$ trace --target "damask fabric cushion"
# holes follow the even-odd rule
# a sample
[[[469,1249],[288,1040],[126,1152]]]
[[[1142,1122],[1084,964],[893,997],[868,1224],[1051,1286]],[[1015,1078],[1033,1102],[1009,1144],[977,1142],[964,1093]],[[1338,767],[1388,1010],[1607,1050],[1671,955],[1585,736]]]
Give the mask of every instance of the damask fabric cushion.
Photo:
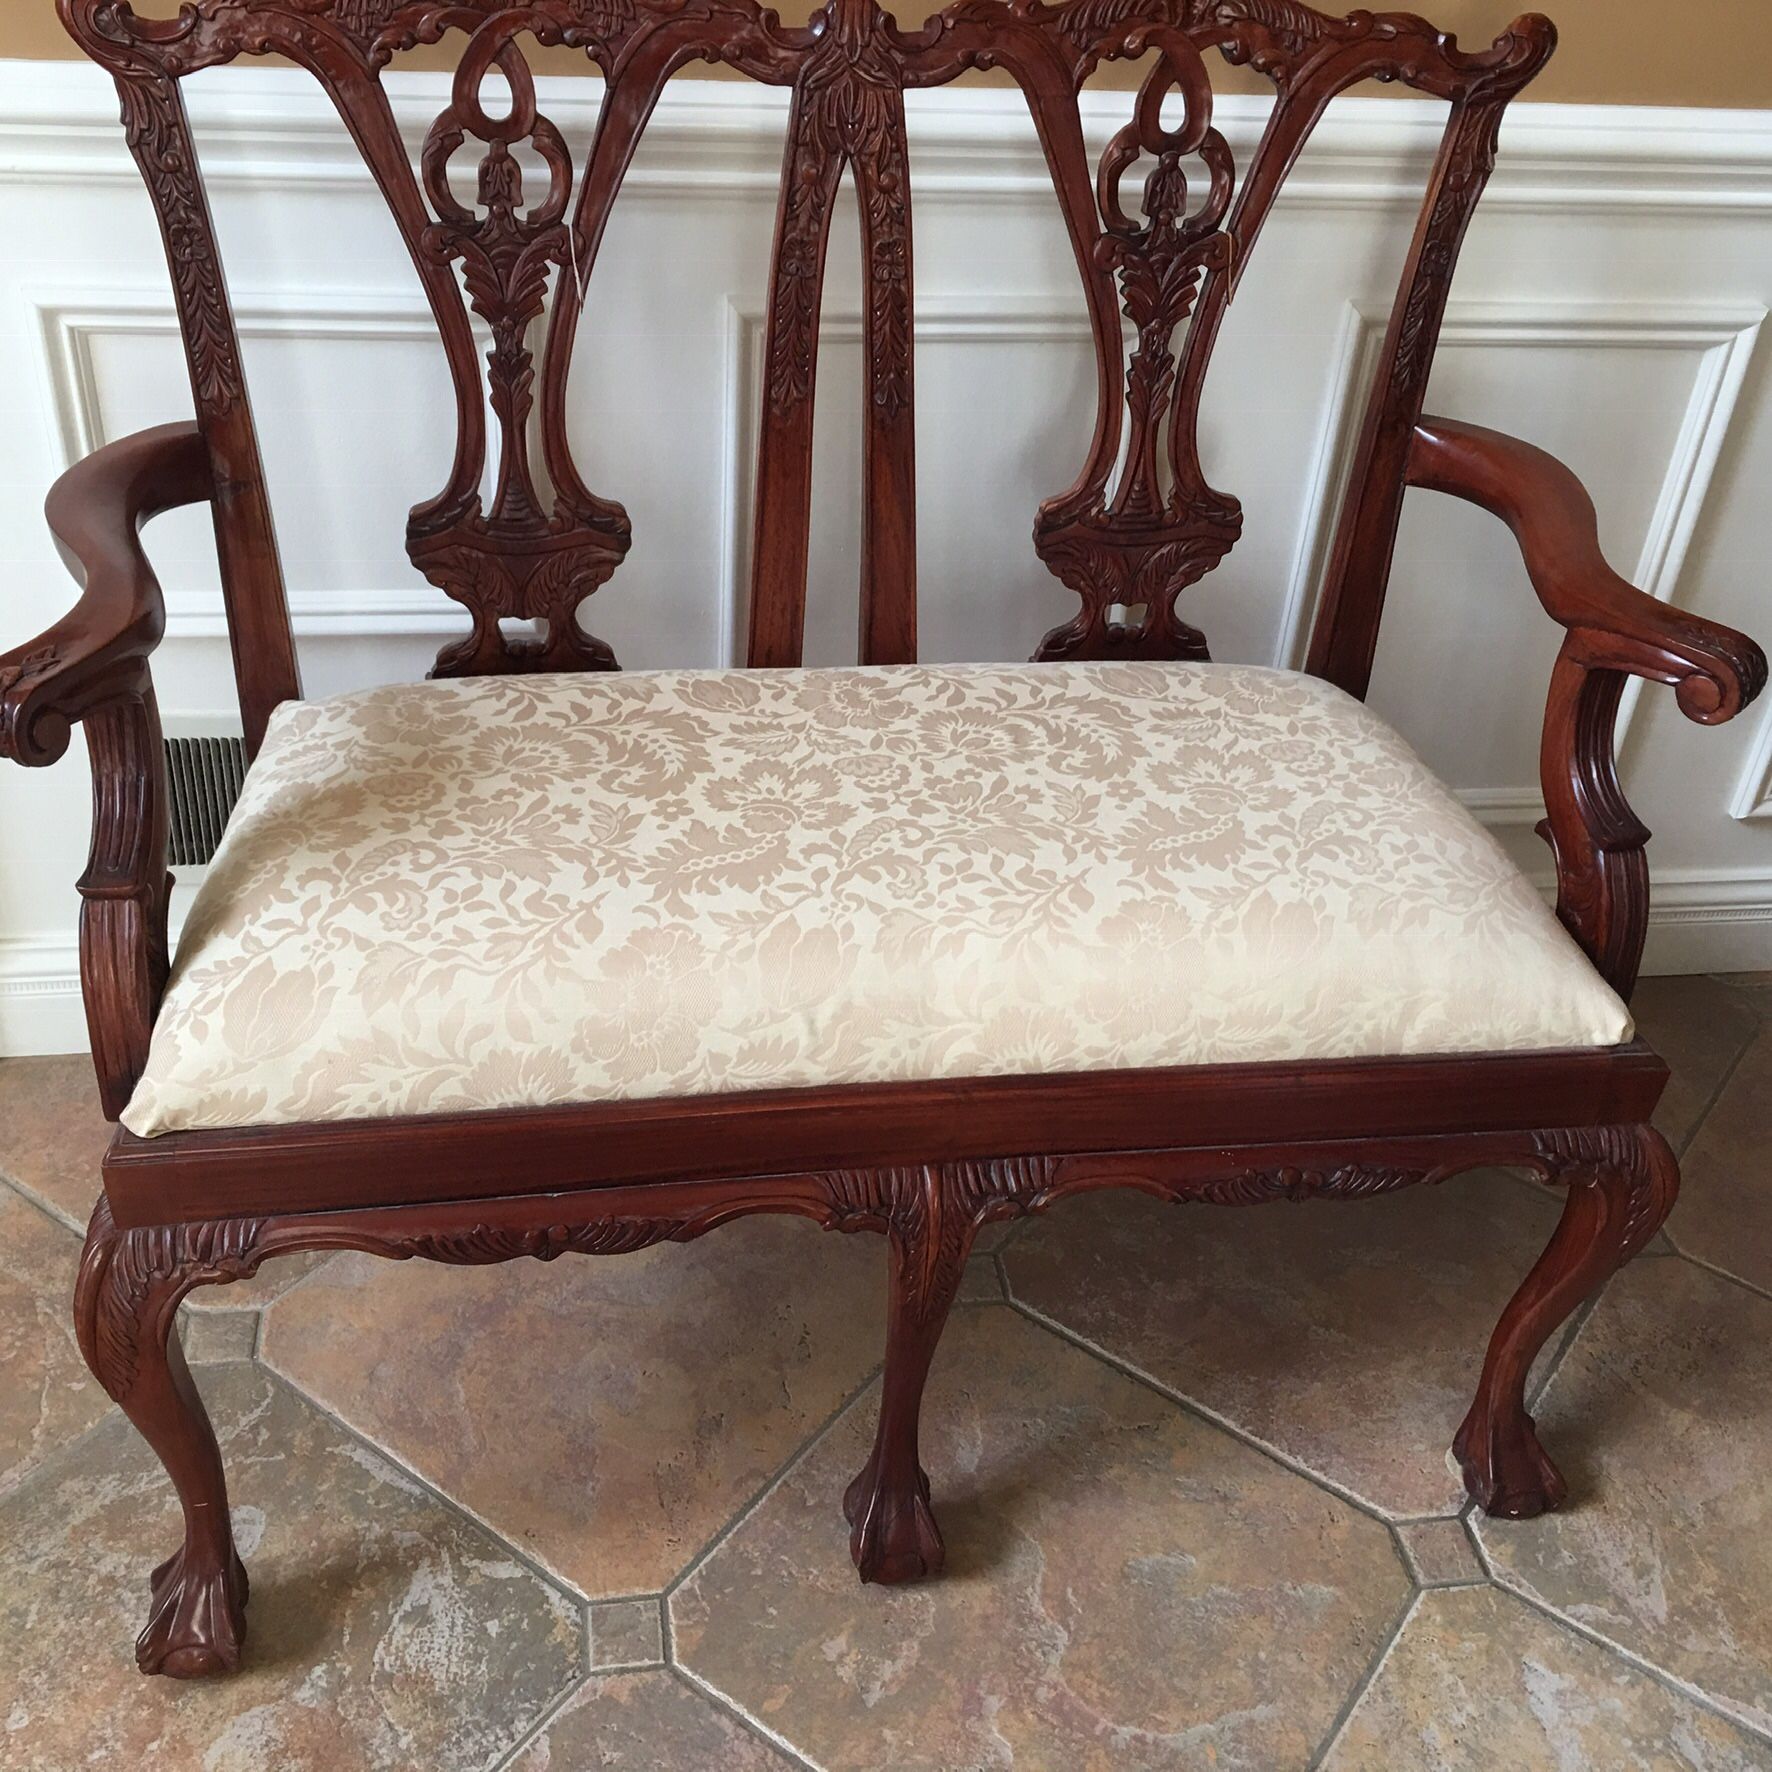
[[[184,933],[142,1081],[123,1119],[134,1133],[751,1090],[781,1086],[1356,1056],[1605,1046],[1631,1037],[1631,1019],[1515,866],[1392,730],[1359,703],[1312,677],[1233,665],[1085,664],[514,677],[404,685],[279,709]]]

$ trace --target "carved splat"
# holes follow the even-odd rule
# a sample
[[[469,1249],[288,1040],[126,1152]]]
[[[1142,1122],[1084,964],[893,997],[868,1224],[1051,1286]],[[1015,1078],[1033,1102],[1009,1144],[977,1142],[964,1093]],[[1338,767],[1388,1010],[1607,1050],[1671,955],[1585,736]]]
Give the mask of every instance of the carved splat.
[[[1078,262],[1099,362],[1096,435],[1076,484],[1040,510],[1034,535],[1041,557],[1081,598],[1080,614],[1041,642],[1039,656],[1206,657],[1205,641],[1176,603],[1238,540],[1243,513],[1202,471],[1197,426],[1202,386],[1225,311],[1281,183],[1330,99],[1362,78],[1396,79],[1453,102],[1454,115],[1375,391],[1367,464],[1349,506],[1340,645],[1357,656],[1375,591],[1362,575],[1400,497],[1404,464],[1395,436],[1414,422],[1460,238],[1487,171],[1501,109],[1550,52],[1549,28],[1530,18],[1475,55],[1408,14],[1357,12],[1342,20],[1291,0],[962,0],[905,32],[872,0],[834,0],[802,28],[747,0],[239,0],[201,0],[172,19],[139,19],[124,0],[60,0],[70,30],[122,85],[131,138],[166,230],[204,432],[228,479],[250,490],[219,518],[249,736],[278,701],[298,692],[288,629],[231,314],[176,84],[183,75],[246,55],[279,53],[310,69],[331,93],[387,198],[432,304],[456,384],[459,438],[449,484],[411,515],[408,550],[425,575],[472,612],[472,634],[439,655],[439,675],[614,667],[613,653],[579,626],[579,610],[628,553],[631,527],[620,505],[585,488],[567,440],[567,389],[583,298],[623,176],[665,81],[689,61],[712,60],[793,92],[770,293],[752,566],[751,663],[796,663],[803,633],[819,306],[835,191],[848,171],[859,196],[867,389],[860,657],[878,663],[916,657],[914,402],[910,167],[902,95],[981,67],[1004,70],[1027,95]],[[582,170],[537,103],[520,40],[581,48],[606,74],[604,113]],[[449,41],[461,51],[449,105],[432,127],[415,177],[379,81],[408,49]],[[1278,95],[1272,122],[1239,180],[1213,121],[1207,50],[1263,73]],[[1075,94],[1103,59],[1156,55],[1127,126],[1091,165]],[[474,203],[451,190],[447,166],[466,151],[478,157]],[[480,90],[495,67],[511,87],[506,114],[489,115]],[[498,429],[492,492],[483,500],[488,400]],[[518,149],[543,161],[546,189],[525,191]],[[493,335],[482,369],[468,311]],[[506,637],[511,620],[543,623],[543,637]],[[1129,360],[1121,347],[1122,315],[1136,336]]]
[[[835,0],[813,26],[813,41],[795,80],[777,227],[768,322],[752,567],[750,662],[776,666],[801,661],[812,492],[813,414],[820,305],[832,207],[845,169],[854,177],[861,216],[865,363],[867,380],[866,481],[861,593],[860,658],[867,664],[915,660],[915,501],[912,336],[910,177],[902,94],[905,72],[897,34],[875,0]]]
[[[1045,637],[1036,656],[1207,658],[1205,639],[1175,613],[1176,598],[1230,550],[1241,531],[1241,507],[1204,481],[1195,433],[1201,384],[1197,377],[1179,385],[1174,337],[1191,315],[1203,275],[1232,268],[1235,242],[1224,229],[1235,174],[1228,145],[1211,123],[1213,92],[1195,44],[1177,31],[1139,26],[1097,49],[1098,54],[1136,56],[1155,48],[1159,59],[1142,82],[1131,122],[1113,137],[1100,162],[1096,189],[1101,228],[1094,261],[1115,279],[1121,304],[1135,334],[1125,379],[1126,460],[1110,495],[1111,459],[1103,455],[1079,487],[1041,510],[1035,544],[1048,564],[1083,601],[1078,617]],[[1144,181],[1139,221],[1126,214],[1121,186],[1129,170],[1145,154],[1157,162]],[[1182,100],[1182,121],[1173,131],[1161,125],[1161,104],[1173,92]],[[1195,204],[1185,166],[1194,155],[1206,173],[1205,191]],[[1114,607],[1144,607],[1136,625],[1111,619]],[[1167,491],[1160,463],[1165,455],[1171,467]]]
[[[574,280],[559,299],[582,301],[566,216],[575,178],[571,154],[557,127],[537,110],[533,78],[515,40],[522,15],[495,15],[476,30],[456,71],[450,105],[432,126],[421,153],[425,193],[438,220],[422,234],[422,252],[442,264],[459,263],[470,306],[492,332],[486,359],[490,401],[499,429],[495,494],[487,511],[476,487],[459,502],[416,514],[408,537],[412,559],[435,585],[470,608],[472,635],[440,653],[432,675],[477,675],[542,670],[615,668],[614,653],[579,627],[578,608],[613,572],[630,545],[626,518],[609,507],[575,508],[563,497],[547,508],[531,455],[529,424],[534,408],[535,359],[529,341],[557,272]],[[450,161],[469,139],[480,145],[477,205],[472,210],[457,199],[450,185]],[[479,93],[494,66],[504,74],[512,98],[504,118],[489,116]],[[548,186],[538,195],[525,193],[523,168],[514,150],[522,143],[542,159]],[[499,623],[514,618],[542,623],[542,637],[507,638]]]

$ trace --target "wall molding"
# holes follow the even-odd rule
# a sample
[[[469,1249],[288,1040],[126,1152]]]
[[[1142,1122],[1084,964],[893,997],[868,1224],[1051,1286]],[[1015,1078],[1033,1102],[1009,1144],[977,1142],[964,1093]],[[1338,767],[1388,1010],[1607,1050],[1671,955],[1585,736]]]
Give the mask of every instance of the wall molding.
[[[721,656],[730,665],[742,665],[745,658],[745,626],[766,325],[766,310],[728,294],[722,298],[724,340],[721,379],[724,547],[719,591]],[[916,301],[913,325],[914,347],[957,343],[980,346],[1048,343],[1091,347],[1093,334],[1081,302],[1009,296],[993,291],[976,299],[926,298]],[[833,307],[827,297],[820,319],[819,345],[861,343],[863,319],[858,306]]]
[[[1762,214],[1772,209],[1772,111],[1522,103],[1510,110],[1485,211],[1626,209],[1645,214]],[[237,64],[191,82],[186,93],[212,185],[367,188],[367,174],[316,83],[299,70]],[[788,95],[750,82],[678,79],[664,93],[627,186],[657,195],[776,190]],[[0,60],[0,183],[137,181],[117,128],[115,90],[102,70],[87,64]],[[922,199],[1012,197],[1051,189],[1020,93],[971,85],[906,95],[917,192]],[[1445,107],[1426,99],[1352,97],[1335,102],[1279,202],[1353,206],[1417,199],[1444,125]],[[601,79],[551,75],[536,80],[541,106],[573,140],[586,140],[598,114]],[[447,74],[395,71],[384,78],[396,115],[415,146],[449,97]],[[1235,151],[1252,147],[1272,106],[1259,96],[1220,96],[1214,118]],[[1091,91],[1082,98],[1086,134],[1097,151],[1124,119],[1131,94]]]
[[[91,347],[99,336],[138,335],[178,341],[178,321],[169,289],[122,284],[25,290],[22,297],[41,345],[40,364],[56,431],[60,468],[69,467],[106,442]],[[271,338],[322,343],[350,340],[409,342],[439,349],[436,325],[422,293],[415,291],[275,292],[239,289],[233,295],[237,326],[244,341]],[[421,583],[342,589],[290,589],[291,620],[298,638],[419,636],[443,637],[466,632],[466,613],[438,590]],[[221,593],[173,585],[165,590],[168,638],[226,638],[228,633]]]
[[[1524,297],[1450,301],[1440,342],[1455,348],[1561,348],[1603,346],[1618,350],[1686,350],[1700,353],[1687,403],[1639,555],[1625,577],[1659,601],[1676,604],[1687,559],[1767,310],[1759,303],[1675,300],[1593,302]],[[1389,316],[1388,309],[1349,302],[1331,359],[1330,390],[1308,483],[1307,511],[1283,605],[1275,662],[1302,669],[1364,408]],[[1534,782],[1462,789],[1460,797],[1487,825],[1534,826],[1545,813],[1540,787]],[[1622,695],[1614,740],[1624,760],[1645,684],[1632,678]]]
[[[1772,699],[1760,712],[1756,736],[1730,804],[1731,815],[1738,820],[1772,820]]]

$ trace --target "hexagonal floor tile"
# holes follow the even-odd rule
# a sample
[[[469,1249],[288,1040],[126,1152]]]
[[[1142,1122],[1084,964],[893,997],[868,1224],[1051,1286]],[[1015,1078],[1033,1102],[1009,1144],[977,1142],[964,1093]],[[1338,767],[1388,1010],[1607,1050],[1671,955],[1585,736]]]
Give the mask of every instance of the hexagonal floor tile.
[[[596,1676],[510,1765],[509,1772],[723,1772],[786,1772],[800,1764],[745,1727],[669,1669]]]
[[[1759,1027],[1759,1017],[1744,993],[1717,979],[1700,976],[1673,976],[1642,979],[1631,999],[1631,1010],[1643,1037],[1668,1062],[1672,1075],[1655,1114],[1655,1123],[1677,1151],[1690,1138],[1723,1081]]]
[[[582,1677],[583,1633],[578,1610],[487,1534],[427,1494],[276,1381],[244,1363],[201,1374],[230,1471],[237,1531],[253,1580],[244,1668],[230,1679],[187,1683],[140,1676],[131,1647],[145,1615],[149,1569],[177,1544],[177,1502],[153,1455],[119,1415],[41,1471],[0,1508],[0,1682],[6,1697],[4,1764],[21,1772],[59,1772],[90,1765],[224,1772],[477,1772],[519,1741],[552,1702]]]
[[[1546,1191],[1492,1171],[1380,1198],[1238,1208],[1178,1207],[1124,1192],[1067,1202],[1037,1222],[1003,1254],[1014,1298],[1375,1506],[1400,1517],[1454,1512],[1465,1498],[1446,1462],[1446,1451],[1473,1395],[1488,1338],[1506,1301],[1534,1263],[1555,1226],[1561,1205]]]
[[[1567,1772],[1573,1768],[1605,1768],[1607,1772],[1769,1772],[1772,1748],[1643,1673],[1494,1588],[1467,1588],[1424,1594],[1324,1762],[1325,1772],[1492,1772]]]
[[[80,1239],[23,1197],[0,1185],[0,1496],[10,1492],[25,1476],[104,1417],[111,1404],[88,1370],[75,1339],[71,1303],[80,1248]]]
[[[1570,1480],[1575,1499],[1563,1511],[1526,1522],[1479,1520],[1476,1527],[1497,1574],[1719,1702],[1760,1730],[1772,1731],[1772,1491],[1772,1302],[1681,1260],[1637,1262],[1616,1277],[1562,1363],[1536,1410],[1540,1431]]]
[[[1772,1289],[1772,1025],[1766,1025],[1743,1056],[1682,1159],[1682,1188],[1667,1231],[1676,1247],[1766,1289]]]
[[[1764,998],[1768,1008],[1772,1008],[1772,971],[1759,971],[1748,973],[1730,973],[1715,975],[1719,981],[1747,993],[1752,998]]]
[[[114,1130],[101,1113],[90,1058],[82,1055],[0,1060],[0,1173],[83,1237],[102,1185],[101,1164]],[[201,1286],[189,1296],[186,1309],[239,1311],[260,1306],[331,1257],[321,1254],[305,1254],[267,1262],[253,1278],[225,1286]]]
[[[669,1244],[631,1255],[471,1270],[346,1256],[288,1293],[267,1315],[262,1348],[267,1362],[589,1595],[659,1591],[866,1378],[882,1357],[886,1251],[879,1237],[828,1235],[804,1220],[754,1218],[685,1245]]]
[[[1093,1772],[1122,1768],[1303,1766],[1396,1620],[1410,1586],[1383,1526],[1001,1305],[957,1311],[944,1335],[924,1413],[923,1452],[949,1551],[945,1576],[913,1587],[861,1588],[849,1560],[839,1498],[867,1452],[878,1391],[872,1387],[677,1589],[670,1604],[679,1661],[817,1764],[851,1771],[1020,1765]]]
[[[82,1236],[101,1187],[100,1166],[114,1129],[102,1118],[91,1061],[83,1056],[0,1059],[0,1173],[37,1199]]]

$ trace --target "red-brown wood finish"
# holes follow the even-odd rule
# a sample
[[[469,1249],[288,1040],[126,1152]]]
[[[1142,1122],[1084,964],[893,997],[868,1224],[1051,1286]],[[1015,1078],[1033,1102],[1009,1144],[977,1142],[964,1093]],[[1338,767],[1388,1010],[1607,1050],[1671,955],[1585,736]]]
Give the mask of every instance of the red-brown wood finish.
[[[115,1118],[141,1074],[166,976],[166,789],[149,668],[164,609],[136,531],[155,512],[206,499],[213,510],[248,743],[300,688],[246,377],[178,82],[243,55],[282,54],[327,89],[387,199],[433,310],[458,397],[458,443],[448,484],[408,518],[411,558],[474,617],[471,635],[438,656],[442,675],[615,667],[578,615],[629,550],[627,514],[579,478],[565,422],[576,333],[611,209],[664,83],[690,61],[714,61],[792,92],[768,306],[752,563],[750,663],[792,666],[802,655],[820,294],[835,191],[847,170],[861,209],[867,406],[859,654],[872,663],[916,658],[911,190],[902,94],[982,68],[1004,69],[1025,93],[1073,248],[1099,358],[1097,422],[1075,485],[1039,509],[1034,546],[1080,600],[1078,616],[1038,642],[1039,657],[1206,658],[1177,600],[1237,542],[1242,510],[1203,473],[1196,418],[1214,343],[1280,185],[1333,96],[1365,77],[1399,81],[1449,102],[1450,114],[1378,366],[1311,648],[1310,669],[1361,695],[1370,674],[1402,496],[1410,484],[1477,501],[1511,524],[1545,610],[1567,633],[1550,685],[1541,757],[1562,919],[1608,979],[1630,989],[1647,916],[1645,836],[1619,791],[1611,734],[1619,687],[1629,674],[1673,684],[1684,712],[1707,724],[1730,718],[1764,686],[1765,658],[1744,636],[1662,606],[1617,579],[1598,553],[1591,502],[1566,469],[1525,444],[1420,412],[1457,250],[1493,162],[1502,111],[1553,49],[1550,24],[1530,15],[1474,55],[1410,14],[1327,16],[1293,0],[961,0],[907,32],[867,0],[835,0],[808,28],[787,27],[749,0],[199,0],[176,15],[140,19],[123,0],[57,0],[71,34],[118,79],[126,128],[165,235],[198,416],[105,448],[57,485],[49,518],[85,594],[62,622],[0,660],[0,755],[44,766],[85,722],[96,790],[92,861],[83,880],[82,971],[103,1102]],[[1223,1204],[1362,1197],[1496,1163],[1522,1164],[1568,1193],[1560,1228],[1503,1316],[1455,1447],[1472,1494],[1493,1513],[1530,1515],[1565,1495],[1523,1405],[1531,1359],[1572,1310],[1655,1233],[1679,1185],[1673,1155],[1648,1123],[1667,1069],[1639,1042],[1609,1050],[1225,1067],[764,1092],[737,1096],[114,1139],[81,1270],[75,1313],[88,1362],[166,1463],[186,1512],[183,1548],[156,1571],[139,1665],[179,1676],[234,1669],[243,1650],[247,1580],[230,1535],[221,1457],[172,1332],[179,1299],[295,1250],[348,1248],[457,1264],[624,1252],[772,1210],[887,1235],[890,1251],[888,1352],[876,1445],[843,1501],[862,1578],[898,1581],[933,1573],[944,1553],[916,1443],[922,1390],[973,1236],[981,1225],[1096,1187]],[[523,39],[582,49],[606,77],[602,115],[582,167],[538,106]],[[390,61],[446,38],[461,51],[450,100],[411,164],[379,78]],[[1267,75],[1277,100],[1262,140],[1240,173],[1213,122],[1207,51]],[[1092,166],[1075,95],[1103,59],[1151,57],[1130,121]],[[454,195],[444,169],[468,152],[480,166],[475,204]],[[494,66],[511,89],[505,115],[489,115],[479,94]],[[545,168],[545,189],[526,190],[518,148]]]
[[[1567,631],[1552,675],[1539,766],[1547,816],[1539,828],[1557,859],[1559,917],[1610,982],[1626,996],[1634,985],[1646,935],[1649,893],[1646,845],[1650,834],[1631,811],[1618,780],[1613,738],[1618,699],[1630,674],[1672,685],[1683,713],[1704,725],[1728,721],[1766,685],[1767,658],[1747,636],[1665,605],[1621,579],[1602,557],[1593,502],[1574,474],[1548,454],[1526,443],[1480,427],[1429,417],[1414,429],[1407,473],[1409,483],[1467,499],[1503,518],[1520,543],[1528,574],[1546,612]]]

